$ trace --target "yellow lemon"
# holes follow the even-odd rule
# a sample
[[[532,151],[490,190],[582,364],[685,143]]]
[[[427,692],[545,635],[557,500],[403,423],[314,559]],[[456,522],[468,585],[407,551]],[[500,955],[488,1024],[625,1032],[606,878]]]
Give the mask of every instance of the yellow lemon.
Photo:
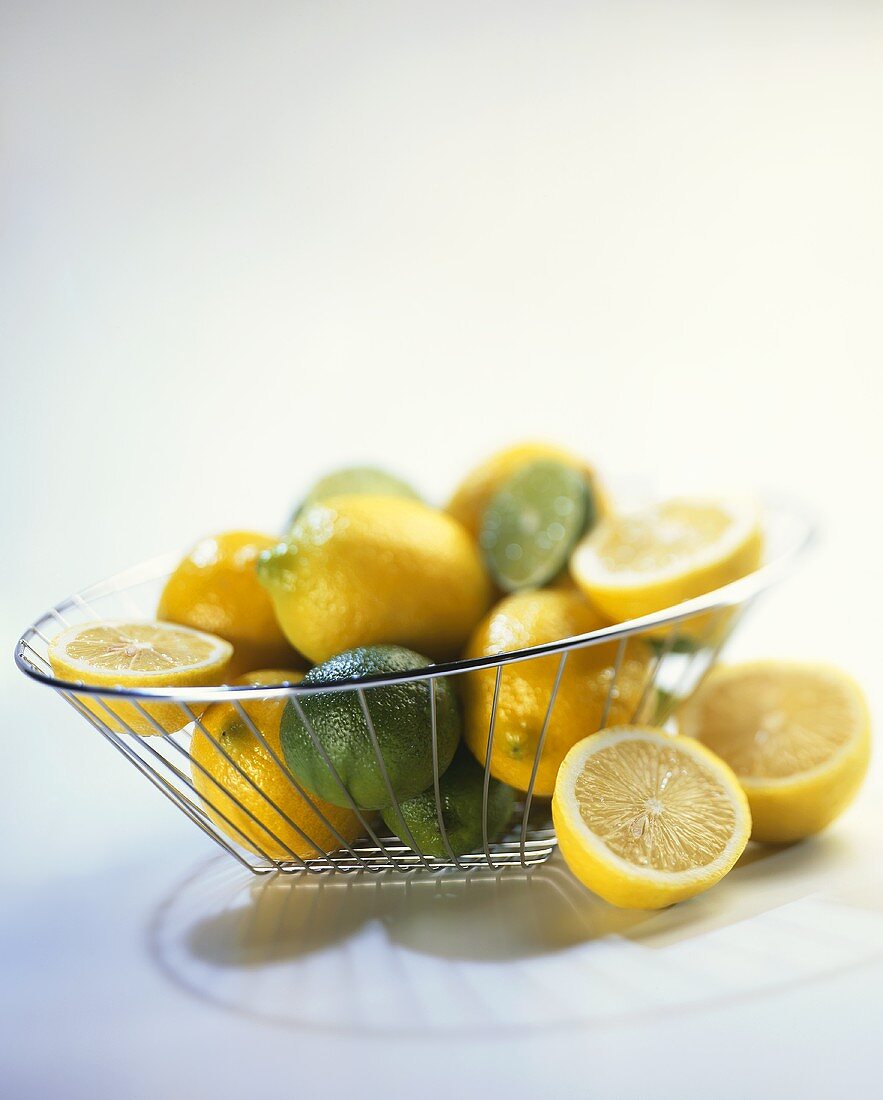
[[[491,754],[491,772],[496,778],[521,790],[527,790],[561,657],[552,655],[503,666]],[[569,651],[546,732],[533,791],[540,796],[551,796],[559,765],[573,744],[600,728],[614,675],[618,643],[607,643]],[[594,631],[607,624],[579,592],[548,589],[514,594],[500,601],[477,628],[466,651],[469,658],[502,654]],[[464,737],[473,754],[483,763],[486,757],[496,680],[495,667],[463,676]],[[650,658],[650,648],[639,639],[628,642],[618,670],[606,720],[612,724],[632,719],[645,686]]]
[[[602,515],[609,509],[594,470],[581,459],[560,447],[542,442],[523,442],[496,453],[472,470],[458,487],[446,506],[446,510],[468,530],[474,539],[478,539],[481,529],[485,510],[491,499],[507,480],[520,469],[535,461],[548,460],[556,461],[572,467],[584,475],[593,499],[595,515]]]
[[[748,797],[754,823],[753,836],[755,840],[780,843],[801,839],[826,827],[852,802],[866,773],[870,755],[870,715],[862,691],[853,680],[837,668],[809,663],[762,661],[714,669],[695,695],[678,711],[680,732],[703,741],[732,767]]]
[[[232,531],[203,538],[187,553],[168,580],[159,601],[158,616],[164,620],[178,623],[215,634],[231,642],[235,650],[230,671],[234,676],[250,668],[287,665],[297,659],[278,624],[269,597],[257,580],[256,563],[261,552],[275,544],[276,540],[265,535],[249,531]]]
[[[762,563],[762,535],[757,507],[751,501],[684,499],[668,500],[644,511],[628,515],[608,516],[574,549],[569,568],[577,585],[599,610],[617,623],[661,610],[706,593],[748,574]],[[718,638],[708,634],[725,630],[732,618],[726,613],[699,613],[678,628],[680,634],[712,643]]]
[[[96,686],[132,688],[165,688],[211,686],[222,683],[227,673],[232,653],[232,646],[223,639],[171,623],[103,621],[72,626],[52,640],[48,655],[54,674],[61,679]],[[98,699],[83,694],[78,700],[111,730],[146,735],[176,732],[192,720],[192,714],[175,703],[139,702],[144,714],[135,703],[115,701],[109,696]],[[150,718],[162,728],[157,730]]]
[[[646,727],[622,726],[585,739],[570,750],[559,771],[551,808],[560,850],[571,871],[587,888],[619,907],[657,909],[688,898],[716,884],[732,868],[746,846],[752,824],[748,803],[732,770],[700,743]]]
[[[394,496],[346,495],[311,504],[298,514],[286,542],[261,556],[258,573],[273,602],[278,619],[291,643],[316,664],[351,648],[394,643],[440,659],[457,655],[490,601],[490,585],[476,546],[462,526],[446,514],[415,500]]]
[[[276,861],[318,858],[352,842],[362,831],[356,814],[311,795],[309,802],[299,793],[284,762],[280,742],[280,723],[286,700],[267,698],[241,703],[254,731],[232,703],[216,703],[207,709],[193,735],[190,750],[193,782],[212,821],[237,844]],[[269,669],[253,672],[239,678],[235,683],[265,686],[300,682],[303,674],[295,670]]]

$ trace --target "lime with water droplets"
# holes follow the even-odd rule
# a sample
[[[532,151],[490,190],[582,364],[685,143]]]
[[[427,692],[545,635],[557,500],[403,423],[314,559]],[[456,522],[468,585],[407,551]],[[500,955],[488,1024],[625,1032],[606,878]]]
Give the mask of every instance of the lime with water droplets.
[[[541,586],[552,580],[564,567],[573,548],[595,517],[595,506],[585,479],[577,470],[556,461],[542,460],[522,467],[506,481],[491,499],[485,511],[480,536],[480,543],[487,566],[499,586],[508,591]]]

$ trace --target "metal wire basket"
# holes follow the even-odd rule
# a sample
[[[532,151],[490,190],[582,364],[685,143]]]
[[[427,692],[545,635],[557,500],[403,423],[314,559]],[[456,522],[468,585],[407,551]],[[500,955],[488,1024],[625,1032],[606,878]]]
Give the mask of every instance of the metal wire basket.
[[[627,720],[663,725],[712,667],[739,620],[757,597],[785,574],[812,539],[815,527],[794,504],[768,503],[764,510],[765,562],[758,570],[716,591],[649,616],[533,648],[479,659],[436,664],[420,670],[325,685],[151,689],[102,688],[62,681],[52,674],[47,652],[54,636],[69,626],[88,621],[152,617],[162,585],[177,563],[177,558],[154,559],[66,598],[37,619],[18,640],[14,659],[25,674],[55,690],[159,790],[234,859],[255,874],[396,872],[528,868],[547,860],[556,844],[547,801],[534,797],[534,781],[568,656],[578,650],[600,645],[609,661],[603,672],[607,692],[597,729],[605,727],[618,694],[617,680],[630,639],[643,637],[652,649],[641,689]],[[356,692],[381,775],[388,775],[371,718],[370,692],[402,681],[425,685],[430,702],[434,794],[440,832],[448,855],[441,857],[422,852],[412,836],[390,837],[370,813],[359,810],[322,747],[301,703],[307,694],[322,692]],[[484,772],[481,849],[467,855],[455,855],[448,842],[441,806],[435,691],[442,677],[456,684],[464,677],[478,674],[494,676]],[[555,665],[530,780],[502,839],[494,843],[487,830],[491,756],[501,688],[508,667],[542,659]],[[296,780],[252,720],[244,704],[290,699],[360,824],[363,837],[350,843],[329,820],[311,795]],[[230,703],[300,797],[305,800],[325,832],[341,843],[333,852],[292,819],[244,773],[201,721],[207,704]],[[266,819],[215,780],[190,754],[191,739],[198,730],[248,783],[272,821],[285,821],[297,834],[310,854],[301,855],[279,838]],[[184,727],[171,734],[154,717],[156,705],[179,707]],[[194,784],[194,769],[202,771],[219,790],[216,800]],[[256,844],[254,829],[241,830],[248,819],[267,840]],[[239,826],[230,816],[231,803],[238,811]]]

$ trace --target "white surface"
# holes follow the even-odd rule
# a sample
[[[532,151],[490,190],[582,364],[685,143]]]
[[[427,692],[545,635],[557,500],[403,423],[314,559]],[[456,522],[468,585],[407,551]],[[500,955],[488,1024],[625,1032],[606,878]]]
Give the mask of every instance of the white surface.
[[[395,466],[440,497],[474,457],[523,434],[557,437],[620,473],[649,471],[661,481],[769,485],[802,495],[819,511],[827,537],[813,562],[747,621],[733,652],[823,657],[845,665],[864,683],[879,716],[881,334],[883,9],[867,4],[236,4],[146,5],[7,3],[0,13],[3,209],[0,315],[6,411],[2,436],[4,595],[0,612],[7,647],[38,610],[95,578],[224,526],[277,527],[305,481],[327,465],[365,457]],[[828,838],[784,866],[767,860],[671,918],[679,933],[655,949],[615,928],[608,939],[559,940],[551,917],[529,960],[425,962],[426,951],[391,946],[382,922],[304,960],[262,968],[198,967],[180,946],[188,918],[210,919],[214,896],[202,877],[176,893],[174,887],[212,853],[206,842],[57,700],[25,682],[7,662],[2,671],[3,997],[1,1082],[12,1096],[227,1095],[286,1081],[315,1093],[533,1095],[547,1087],[605,1096],[867,1094],[877,1058],[883,968],[879,960],[879,760],[860,801]],[[379,1002],[415,973],[421,1033],[339,1028],[309,1028],[310,1012],[363,1019],[343,994],[363,987]],[[269,1024],[254,1017],[291,968],[309,966],[310,1011]],[[727,937],[764,960],[741,975],[752,996],[736,996],[725,974],[708,998],[706,964],[740,958]],[[440,1026],[463,1003],[472,1014],[504,1015],[500,1034],[471,1036]],[[159,908],[177,898],[166,970],[149,944]],[[489,932],[481,908],[463,921],[463,951]],[[523,898],[499,919],[504,943],[530,906]],[[629,1013],[656,989],[657,1011]]]

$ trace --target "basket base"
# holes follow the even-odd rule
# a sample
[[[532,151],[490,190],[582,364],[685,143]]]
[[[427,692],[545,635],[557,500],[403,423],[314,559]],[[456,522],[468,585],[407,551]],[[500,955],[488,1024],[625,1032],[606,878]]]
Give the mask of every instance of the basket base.
[[[285,862],[278,864],[254,864],[251,868],[256,875],[276,873],[285,875],[379,873],[385,872],[435,874],[446,872],[469,873],[483,871],[497,872],[509,868],[525,869],[545,863],[555,851],[557,841],[553,828],[529,829],[522,844],[520,830],[513,831],[500,842],[490,845],[487,852],[470,853],[453,859],[418,854],[395,837],[379,838],[380,846],[365,838],[354,842],[351,852],[343,850],[323,858],[309,859],[303,862]]]

